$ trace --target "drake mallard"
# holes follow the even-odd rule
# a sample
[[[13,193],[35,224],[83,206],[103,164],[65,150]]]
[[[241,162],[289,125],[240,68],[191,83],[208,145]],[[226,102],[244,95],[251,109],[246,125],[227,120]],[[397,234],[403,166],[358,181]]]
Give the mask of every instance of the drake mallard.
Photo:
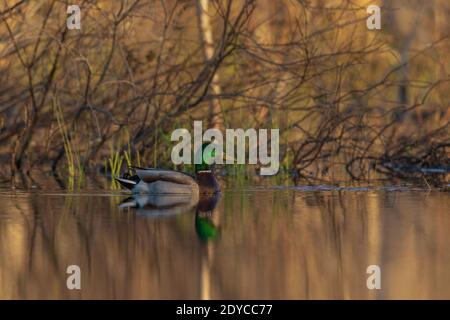
[[[129,189],[134,193],[147,194],[189,194],[198,198],[200,194],[214,194],[220,192],[220,186],[214,174],[213,168],[209,165],[210,159],[214,158],[214,151],[205,154],[205,148],[210,144],[203,144],[201,149],[202,151],[202,164],[195,164],[195,174],[193,175],[178,171],[165,169],[132,167],[131,169],[135,172],[135,175],[124,174],[123,178],[115,178],[121,185]]]

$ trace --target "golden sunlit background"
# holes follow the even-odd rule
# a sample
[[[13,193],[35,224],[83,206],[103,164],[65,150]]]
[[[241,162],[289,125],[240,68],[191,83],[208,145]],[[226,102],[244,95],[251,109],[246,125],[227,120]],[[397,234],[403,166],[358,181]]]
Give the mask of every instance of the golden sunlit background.
[[[310,0],[151,1],[147,0],[93,1],[1,1],[0,54],[0,148],[1,174],[8,180],[19,172],[46,171],[65,177],[79,177],[92,172],[117,173],[129,161],[150,166],[172,168],[170,133],[177,128],[192,128],[193,120],[202,120],[217,128],[280,128],[280,173],[310,181],[335,181],[339,179],[370,180],[379,175],[404,178],[416,175],[417,167],[449,167],[449,130],[450,110],[449,101],[450,3],[445,0],[420,1]],[[69,30],[66,25],[68,4],[78,4],[81,11],[81,30]],[[367,30],[368,6],[373,4],[381,6],[381,30]],[[430,184],[443,185],[443,177],[431,179]],[[242,174],[253,174],[248,167]]]

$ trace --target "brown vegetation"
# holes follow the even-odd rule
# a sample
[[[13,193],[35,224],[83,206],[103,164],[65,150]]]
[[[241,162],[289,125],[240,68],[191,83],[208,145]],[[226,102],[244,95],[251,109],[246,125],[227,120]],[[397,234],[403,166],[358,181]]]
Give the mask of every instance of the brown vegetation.
[[[127,150],[132,161],[140,161],[149,166],[170,166],[170,132],[177,127],[191,127],[194,119],[209,120],[210,126],[236,128],[280,128],[282,169],[297,173],[299,177],[333,180],[341,170],[353,179],[372,179],[374,171],[402,177],[423,174],[421,168],[449,168],[450,74],[449,1],[377,1],[382,8],[382,30],[369,31],[366,27],[366,1],[323,0],[229,0],[221,1],[167,0],[74,1],[82,8],[82,30],[67,30],[66,23],[68,2],[60,0],[31,1],[7,0],[0,3],[0,152],[1,174],[8,176],[38,168],[77,176],[84,172],[105,167],[106,159]]]

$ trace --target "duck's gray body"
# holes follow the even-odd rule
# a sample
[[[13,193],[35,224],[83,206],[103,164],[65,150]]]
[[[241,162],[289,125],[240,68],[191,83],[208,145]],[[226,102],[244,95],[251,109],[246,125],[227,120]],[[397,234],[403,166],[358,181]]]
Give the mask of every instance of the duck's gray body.
[[[116,178],[120,183],[130,189],[134,194],[156,194],[154,195],[166,194],[195,195],[198,200],[199,187],[195,179],[191,176],[185,173],[172,170],[147,168],[134,168],[138,179],[134,179]]]
[[[153,182],[147,183],[142,180],[140,180],[132,190],[134,193],[143,194],[191,194],[195,193],[198,194],[198,187],[196,188],[192,186],[188,185],[183,185],[175,183],[168,181],[163,181],[161,180]]]

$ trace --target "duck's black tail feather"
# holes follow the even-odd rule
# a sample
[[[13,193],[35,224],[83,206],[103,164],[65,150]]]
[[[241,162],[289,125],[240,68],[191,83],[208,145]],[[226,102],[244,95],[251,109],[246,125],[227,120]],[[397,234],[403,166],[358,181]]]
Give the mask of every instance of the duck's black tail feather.
[[[123,186],[131,190],[132,189],[137,185],[138,181],[136,181],[131,179],[121,178],[115,177],[114,179],[120,183]]]
[[[137,202],[133,197],[129,197],[121,202],[121,204],[119,204],[119,208],[130,208],[128,207],[134,208],[138,207]]]

